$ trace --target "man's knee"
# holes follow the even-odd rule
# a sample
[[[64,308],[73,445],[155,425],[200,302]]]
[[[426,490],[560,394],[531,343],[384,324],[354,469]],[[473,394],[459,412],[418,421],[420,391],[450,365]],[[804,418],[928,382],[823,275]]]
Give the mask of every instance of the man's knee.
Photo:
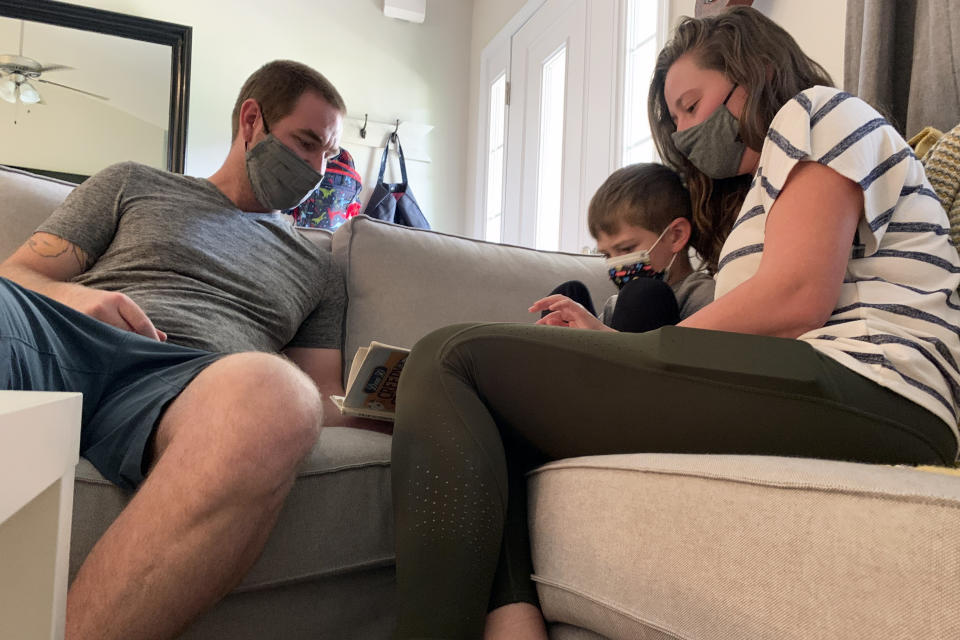
[[[295,365],[282,357],[263,353],[241,353],[223,359],[222,382],[229,388],[234,402],[247,407],[251,415],[259,417],[258,426],[275,439],[284,439],[288,445],[308,451],[317,437],[323,416],[321,397],[313,381]]]
[[[310,378],[294,365],[282,357],[263,353],[241,353],[227,356],[211,365],[191,382],[168,412],[157,435],[158,449],[164,449],[176,437],[219,437],[219,452],[226,465],[238,463],[243,467],[254,465],[266,473],[279,473],[293,468],[310,450],[316,441],[322,419],[322,404],[319,392]],[[200,424],[196,419],[205,416],[208,424]],[[198,430],[212,431],[216,433],[202,433]],[[191,420],[196,428],[190,429]]]

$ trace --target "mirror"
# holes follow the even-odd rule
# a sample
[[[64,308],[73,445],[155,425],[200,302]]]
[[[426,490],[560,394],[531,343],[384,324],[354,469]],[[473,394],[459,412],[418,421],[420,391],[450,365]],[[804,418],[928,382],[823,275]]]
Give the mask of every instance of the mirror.
[[[0,0],[0,163],[77,182],[115,162],[134,160],[154,167],[182,173],[184,169],[190,65],[191,27],[52,1]]]

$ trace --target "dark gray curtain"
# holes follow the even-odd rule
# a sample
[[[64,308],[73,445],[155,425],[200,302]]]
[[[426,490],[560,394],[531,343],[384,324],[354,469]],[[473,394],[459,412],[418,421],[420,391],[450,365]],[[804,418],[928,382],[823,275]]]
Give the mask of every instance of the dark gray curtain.
[[[844,72],[844,89],[859,96],[882,111],[906,137],[911,136],[928,124],[946,132],[960,122],[960,3],[955,0],[847,0]]]

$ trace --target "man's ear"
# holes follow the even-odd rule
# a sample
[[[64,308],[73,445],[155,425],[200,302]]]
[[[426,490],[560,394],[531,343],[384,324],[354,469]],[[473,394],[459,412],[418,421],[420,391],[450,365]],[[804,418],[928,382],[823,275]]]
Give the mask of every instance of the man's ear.
[[[673,226],[669,233],[669,240],[671,251],[675,253],[682,251],[689,243],[692,231],[691,222],[685,218],[677,218],[671,223]]]
[[[241,104],[238,121],[238,136],[244,144],[251,141],[259,123],[262,128],[262,115],[259,104],[254,98],[249,98]]]

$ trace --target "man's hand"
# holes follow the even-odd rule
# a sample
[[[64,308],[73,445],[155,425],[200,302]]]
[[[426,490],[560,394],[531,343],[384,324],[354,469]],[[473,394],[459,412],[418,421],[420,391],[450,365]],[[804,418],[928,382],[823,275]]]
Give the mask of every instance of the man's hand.
[[[554,294],[536,301],[528,310],[533,313],[548,310],[552,312],[537,321],[537,325],[563,326],[571,328],[610,331],[615,331],[606,326],[595,316],[588,311],[581,305],[566,296],[559,294]]]
[[[61,294],[56,297],[63,303],[79,311],[120,329],[133,332],[160,341],[166,341],[167,335],[156,328],[141,308],[125,294],[117,292],[103,291],[81,286],[64,283]]]
[[[161,341],[166,341],[166,334],[157,330],[141,308],[123,293],[102,291],[69,282],[75,277],[86,270],[93,262],[84,250],[64,239],[44,232],[36,232],[14,254],[0,265],[0,276],[5,277],[27,288],[49,297],[115,327]]]

